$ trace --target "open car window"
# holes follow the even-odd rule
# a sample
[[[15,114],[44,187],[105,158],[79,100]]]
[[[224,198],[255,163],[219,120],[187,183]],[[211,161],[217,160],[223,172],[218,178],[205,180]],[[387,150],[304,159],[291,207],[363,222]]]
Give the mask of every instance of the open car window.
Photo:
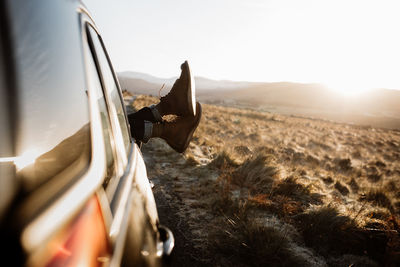
[[[95,32],[93,28],[89,27],[88,32],[89,33],[93,43],[93,48],[95,51],[97,59],[97,63],[100,69],[103,81],[103,85],[107,100],[113,105],[110,105],[111,110],[111,117],[115,120],[111,122],[115,124],[116,137],[121,136],[123,141],[124,153],[128,153],[130,144],[130,136],[129,132],[126,118],[122,99],[120,93],[117,81],[116,80],[109,60],[99,35]]]

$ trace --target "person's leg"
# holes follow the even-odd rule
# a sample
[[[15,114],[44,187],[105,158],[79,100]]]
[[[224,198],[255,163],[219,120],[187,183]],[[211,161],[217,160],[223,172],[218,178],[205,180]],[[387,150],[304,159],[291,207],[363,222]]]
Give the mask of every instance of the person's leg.
[[[175,150],[180,153],[184,152],[187,148],[198,125],[200,121],[202,113],[201,105],[197,101],[196,106],[196,116],[179,117],[175,120],[171,122],[164,121],[160,123],[153,123],[149,121],[138,119],[130,121],[131,127],[131,133],[134,138],[139,141],[146,143],[148,142],[150,138],[158,137],[163,139]]]
[[[131,131],[131,135],[134,139],[142,142],[147,143],[147,142],[151,136],[152,128],[153,123],[161,122],[162,118],[156,109],[154,105],[149,107],[145,107],[134,113],[128,114],[128,119],[130,126]]]
[[[140,141],[146,143],[148,140],[147,136],[149,135],[147,134],[145,136],[145,129],[147,129],[146,134],[149,130],[149,124],[152,125],[152,122],[147,121],[140,119],[132,119],[132,117],[128,117],[129,122],[130,126],[131,135],[135,140]]]
[[[145,107],[134,113],[128,114],[128,118],[129,122],[133,121],[144,120],[152,122],[160,122],[162,121],[162,117],[156,108],[156,107],[157,106],[153,105],[149,107]]]
[[[158,104],[143,108],[137,112],[128,115],[128,119],[131,126],[131,133],[132,137],[139,141],[146,143],[151,137],[159,137],[163,139],[174,149],[179,152],[183,152],[187,147],[196,128],[201,118],[201,108],[200,104],[195,102],[195,87],[187,61],[181,65],[181,75],[175,82],[169,93],[165,96],[161,98]],[[163,122],[162,117],[171,114],[179,116],[174,122]]]

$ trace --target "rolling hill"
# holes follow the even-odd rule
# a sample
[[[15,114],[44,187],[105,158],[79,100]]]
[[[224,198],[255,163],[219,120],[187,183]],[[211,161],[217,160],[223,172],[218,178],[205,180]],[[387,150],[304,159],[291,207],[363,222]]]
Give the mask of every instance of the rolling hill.
[[[287,82],[266,83],[223,81],[218,81],[200,77],[195,78],[198,101],[220,105],[239,107],[288,115],[311,117],[348,123],[395,129],[400,129],[400,90],[376,89],[361,94],[349,96],[339,94],[320,84],[307,84]],[[118,74],[122,89],[135,94],[144,94],[157,96],[164,82],[167,87],[162,90],[161,95],[166,94],[172,86],[175,78],[162,79],[147,74],[135,72],[123,72]]]

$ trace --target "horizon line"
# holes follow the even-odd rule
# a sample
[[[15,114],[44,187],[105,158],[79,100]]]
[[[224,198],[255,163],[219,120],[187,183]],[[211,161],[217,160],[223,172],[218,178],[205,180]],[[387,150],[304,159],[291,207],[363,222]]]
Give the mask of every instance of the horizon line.
[[[237,80],[223,79],[219,79],[209,78],[204,76],[198,75],[194,75],[194,78],[201,78],[217,82],[224,82],[241,83],[264,84],[269,83],[267,84],[278,83],[291,83],[295,84],[312,85],[317,85],[325,87],[328,89],[336,90],[333,87],[326,84],[322,82],[316,82],[294,81],[285,80],[275,81],[255,81]],[[154,77],[154,78],[161,79],[169,80],[178,78],[178,76],[174,76],[166,78],[167,77],[162,77],[151,74],[145,72],[132,70],[126,70],[122,71],[116,71],[117,74],[121,73],[125,73],[129,72],[138,73]],[[365,90],[389,90],[400,91],[400,88],[378,87],[371,87],[369,88],[365,88]]]

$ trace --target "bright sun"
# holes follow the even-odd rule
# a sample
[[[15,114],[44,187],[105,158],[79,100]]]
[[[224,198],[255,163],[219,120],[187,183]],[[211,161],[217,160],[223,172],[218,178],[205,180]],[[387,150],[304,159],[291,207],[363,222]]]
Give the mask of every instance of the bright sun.
[[[356,82],[343,80],[345,81],[337,82],[333,82],[325,85],[329,88],[329,89],[343,96],[349,97],[356,96],[362,94],[364,94],[373,89],[369,87]]]

